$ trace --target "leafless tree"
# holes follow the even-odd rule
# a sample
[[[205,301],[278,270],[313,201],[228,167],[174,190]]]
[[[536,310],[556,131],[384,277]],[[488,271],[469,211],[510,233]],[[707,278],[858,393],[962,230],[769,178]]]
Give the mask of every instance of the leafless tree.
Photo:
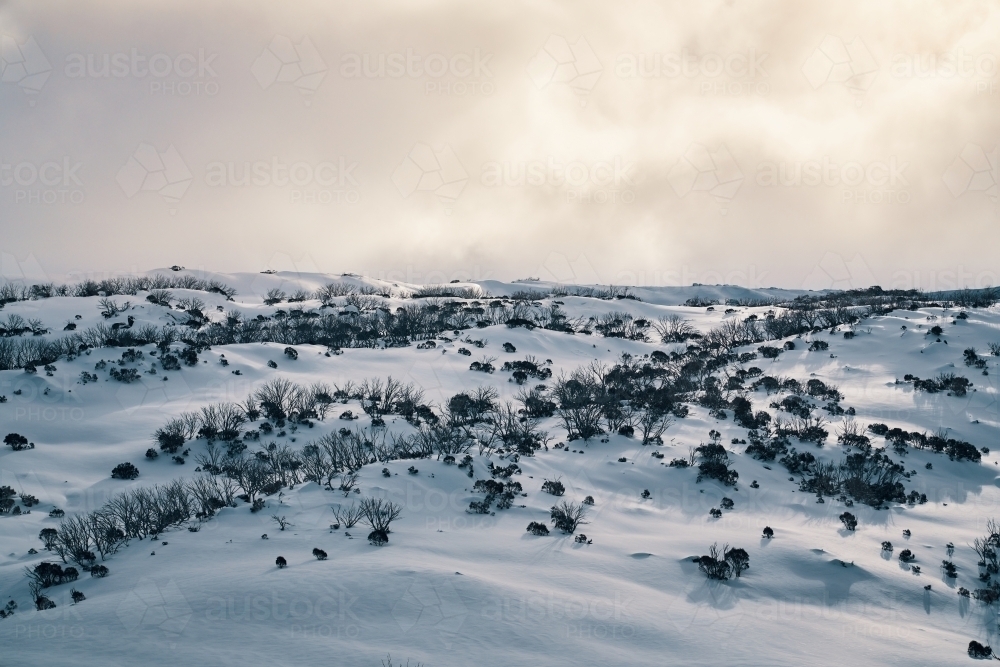
[[[354,471],[341,474],[341,480],[338,488],[343,494],[346,499],[355,488],[357,484],[359,475]]]
[[[266,382],[255,392],[255,396],[263,411],[268,417],[283,418],[287,416],[291,410],[294,397],[297,388],[295,384],[284,378],[279,377]]]
[[[271,519],[279,525],[279,530],[284,531],[288,527],[294,526],[284,515],[280,516],[276,514],[272,514]]]
[[[551,520],[555,527],[566,533],[574,533],[577,527],[588,522],[584,521],[587,511],[587,507],[581,504],[564,500],[551,508]]]
[[[402,506],[385,499],[370,497],[362,500],[360,504],[360,509],[362,516],[362,521],[376,532],[390,533],[390,524],[401,516]]]
[[[345,508],[339,505],[332,506],[332,510],[338,523],[348,529],[357,524],[362,517],[363,513],[361,507],[352,503],[351,507]]]
[[[238,456],[233,458],[227,463],[226,470],[227,475],[237,482],[249,499],[252,502],[263,487],[272,481],[272,473],[271,466],[255,457]]]

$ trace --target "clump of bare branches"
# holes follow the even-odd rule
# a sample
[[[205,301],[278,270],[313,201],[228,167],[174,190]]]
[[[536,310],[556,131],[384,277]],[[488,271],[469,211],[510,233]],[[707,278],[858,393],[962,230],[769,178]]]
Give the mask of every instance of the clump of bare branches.
[[[362,522],[369,526],[372,530],[368,537],[370,543],[377,546],[381,546],[388,542],[388,535],[390,531],[390,524],[400,517],[402,509],[400,505],[384,499],[370,497],[362,500],[360,504],[360,510],[362,514]]]

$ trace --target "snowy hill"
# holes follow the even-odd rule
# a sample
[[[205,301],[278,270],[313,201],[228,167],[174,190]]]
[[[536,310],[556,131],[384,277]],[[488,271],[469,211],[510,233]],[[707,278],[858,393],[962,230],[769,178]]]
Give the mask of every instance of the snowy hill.
[[[386,656],[427,665],[822,664],[849,653],[858,664],[964,664],[969,642],[1000,643],[990,580],[970,544],[988,534],[987,520],[1000,516],[1000,416],[997,400],[1000,309],[925,302],[803,313],[765,304],[789,301],[808,292],[715,286],[591,290],[538,282],[426,286],[320,274],[200,274],[166,269],[101,285],[0,290],[0,418],[11,443],[0,449],[0,485],[13,493],[0,516],[0,605],[15,600],[14,614],[0,620],[4,664],[118,665],[123,654],[140,664],[379,664]],[[188,506],[160,513],[161,530],[123,525],[109,502],[183,479]],[[370,543],[371,526],[344,526],[343,513],[369,499],[392,502],[401,510],[381,547]],[[30,592],[29,575],[42,561],[76,568],[79,577]],[[91,521],[90,556],[71,550],[72,518]],[[567,533],[551,508],[566,500],[584,521]],[[724,545],[747,552],[750,567],[738,575],[725,557]],[[122,462],[134,465],[139,476],[111,477]],[[60,532],[48,551],[38,535],[47,528]],[[198,497],[191,489],[198,479],[215,491]],[[547,527],[547,536],[525,530],[532,521]],[[705,558],[714,543],[722,549],[719,562]],[[36,611],[35,594],[56,605]]]

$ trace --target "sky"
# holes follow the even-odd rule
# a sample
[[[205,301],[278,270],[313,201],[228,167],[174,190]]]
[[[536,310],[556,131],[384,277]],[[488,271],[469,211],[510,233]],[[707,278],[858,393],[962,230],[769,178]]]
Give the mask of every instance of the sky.
[[[1000,284],[999,244],[1000,8],[987,2],[515,2],[252,2],[245,0],[104,2],[0,1],[0,275],[7,279],[58,281],[181,265],[193,270],[355,273],[408,282],[537,278],[567,283],[678,285],[727,283],[755,287],[822,288],[882,287],[936,289]]]

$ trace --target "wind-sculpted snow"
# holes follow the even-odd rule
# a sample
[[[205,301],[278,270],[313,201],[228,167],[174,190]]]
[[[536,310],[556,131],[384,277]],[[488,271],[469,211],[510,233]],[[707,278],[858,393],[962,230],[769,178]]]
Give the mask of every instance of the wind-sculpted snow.
[[[428,665],[649,664],[955,664],[968,660],[969,641],[996,646],[998,503],[1000,312],[986,293],[793,292],[729,287],[626,288],[487,281],[427,286],[350,276],[278,274],[196,274],[177,267],[117,281],[0,289],[0,420],[0,642],[4,664],[118,664],[123,654],[138,664],[379,664],[387,655]]]

